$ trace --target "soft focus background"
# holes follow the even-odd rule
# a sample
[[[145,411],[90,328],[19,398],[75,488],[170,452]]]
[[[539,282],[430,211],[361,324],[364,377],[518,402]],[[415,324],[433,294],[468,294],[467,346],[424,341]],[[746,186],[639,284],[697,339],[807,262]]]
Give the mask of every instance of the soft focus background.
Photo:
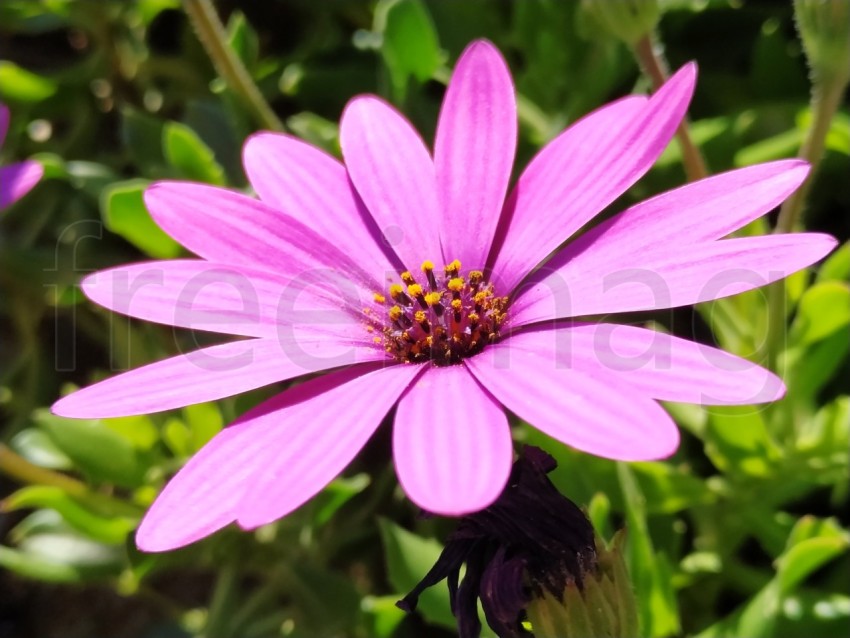
[[[13,112],[1,162],[33,156],[46,167],[46,179],[0,218],[0,631],[4,638],[118,638],[407,637],[456,635],[444,586],[425,593],[419,615],[406,617],[393,602],[428,570],[452,522],[420,518],[398,489],[389,459],[389,429],[383,428],[344,476],[289,518],[250,534],[231,529],[172,555],[142,555],[133,548],[133,528],[167,477],[223,425],[276,389],[165,414],[93,422],[60,420],[46,409],[63,391],[181,350],[207,337],[125,319],[87,303],[75,285],[85,273],[115,264],[181,255],[181,248],[155,226],[142,205],[141,192],[152,180],[175,177],[244,189],[239,147],[247,134],[273,124],[219,78],[178,0],[1,0],[0,5],[0,98]],[[624,465],[577,454],[520,424],[515,437],[542,446],[560,460],[555,483],[588,512],[603,538],[625,524],[629,531],[628,559],[640,601],[644,635],[749,638],[850,636],[848,473],[850,406],[850,116],[845,103],[826,135],[826,150],[804,210],[804,227],[834,233],[844,244],[815,271],[795,274],[784,289],[789,328],[767,344],[767,295],[757,291],[698,308],[627,319],[698,339],[776,366],[789,381],[789,395],[776,405],[730,409],[669,405],[685,437],[679,454],[665,462]],[[489,37],[508,58],[520,97],[520,169],[543,143],[590,109],[630,92],[650,90],[629,49],[573,0],[414,0],[221,0],[216,3],[229,43],[287,130],[338,154],[336,121],[345,102],[357,93],[376,92],[399,106],[430,140],[450,67],[470,39]],[[694,136],[713,172],[796,155],[811,123],[809,74],[789,1],[665,0],[657,35],[672,68],[696,59],[701,72],[690,114]],[[673,143],[654,169],[612,209],[685,182],[679,148]],[[768,233],[776,214],[747,230]]]

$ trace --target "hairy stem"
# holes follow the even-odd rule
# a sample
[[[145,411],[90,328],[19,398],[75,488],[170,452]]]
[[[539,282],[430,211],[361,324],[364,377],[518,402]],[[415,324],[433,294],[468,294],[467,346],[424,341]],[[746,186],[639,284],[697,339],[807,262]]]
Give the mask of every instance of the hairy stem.
[[[799,221],[818,165],[824,153],[826,138],[832,121],[841,103],[848,81],[841,79],[825,83],[816,81],[813,87],[811,101],[812,122],[797,156],[811,164],[811,171],[799,189],[792,194],[781,206],[774,233],[792,233]],[[779,353],[782,348],[781,340],[786,331],[785,292],[785,281],[781,280],[769,286],[768,295],[768,328],[764,355],[770,368],[775,369]]]
[[[264,98],[239,58],[227,43],[225,30],[210,0],[183,0],[183,4],[198,37],[211,59],[215,68],[228,85],[244,103],[261,126],[269,130],[284,131],[284,126]]]
[[[669,77],[669,72],[667,64],[659,48],[655,43],[653,34],[647,34],[634,45],[634,53],[643,71],[650,79],[655,90],[659,89]],[[683,163],[688,182],[706,178],[709,174],[706,163],[700,151],[693,141],[690,132],[687,117],[681,123],[676,133],[678,141],[682,151]]]

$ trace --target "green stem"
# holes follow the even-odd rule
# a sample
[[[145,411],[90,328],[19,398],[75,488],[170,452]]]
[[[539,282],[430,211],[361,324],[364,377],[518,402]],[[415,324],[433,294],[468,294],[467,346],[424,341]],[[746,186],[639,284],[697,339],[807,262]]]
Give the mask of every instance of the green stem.
[[[634,44],[634,54],[643,71],[651,80],[654,90],[658,90],[667,80],[669,76],[668,66],[652,34],[647,34]],[[682,151],[683,164],[688,181],[695,181],[707,177],[709,173],[706,163],[690,134],[688,119],[684,118],[681,123],[676,133],[678,141]]]
[[[87,492],[85,484],[63,474],[40,467],[33,464],[17,454],[4,444],[0,443],[0,471],[10,477],[27,484],[55,486],[62,489],[70,494],[81,495]]]
[[[284,126],[264,98],[241,61],[228,44],[225,30],[210,0],[183,0],[184,7],[202,44],[218,72],[228,85],[243,101],[261,126],[269,130],[284,131]]]
[[[235,563],[227,563],[219,570],[217,579],[208,610],[207,624],[200,638],[226,638],[231,635],[229,629],[232,609],[239,578],[239,572]]]
[[[811,108],[813,120],[798,154],[799,158],[807,161],[811,166],[811,171],[799,189],[792,194],[781,206],[774,233],[792,233],[799,220],[818,165],[824,153],[826,139],[832,121],[842,101],[843,93],[847,86],[846,78],[835,81],[824,83],[816,81],[812,89]],[[768,327],[764,355],[769,368],[775,369],[781,347],[781,341],[786,329],[786,314],[784,306],[786,296],[784,279],[769,286],[768,295]]]

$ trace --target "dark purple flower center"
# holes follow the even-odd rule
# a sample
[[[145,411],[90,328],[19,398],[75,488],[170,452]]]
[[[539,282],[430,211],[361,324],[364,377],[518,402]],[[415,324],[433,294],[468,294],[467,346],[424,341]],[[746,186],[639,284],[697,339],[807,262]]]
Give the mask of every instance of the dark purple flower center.
[[[400,362],[420,363],[430,361],[439,366],[454,365],[475,354],[499,338],[499,329],[506,317],[507,297],[499,297],[494,293],[493,285],[485,281],[482,271],[472,270],[463,276],[460,262],[455,260],[443,268],[443,275],[436,274],[433,262],[425,261],[421,267],[422,275],[420,282],[408,271],[400,273],[400,283],[390,284],[387,295],[375,292],[374,301],[387,310],[381,317],[371,308],[363,310],[367,317],[367,330],[375,333],[374,341]]]

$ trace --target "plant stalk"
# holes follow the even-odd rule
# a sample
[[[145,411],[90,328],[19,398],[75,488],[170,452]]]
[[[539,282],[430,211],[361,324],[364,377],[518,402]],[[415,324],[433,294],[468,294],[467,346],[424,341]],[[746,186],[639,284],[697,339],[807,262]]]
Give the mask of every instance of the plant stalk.
[[[669,71],[667,63],[655,42],[653,34],[647,34],[634,44],[634,54],[643,71],[649,78],[656,92],[669,78]],[[680,124],[676,134],[678,142],[681,148],[684,168],[688,181],[693,182],[707,177],[709,173],[706,163],[699,149],[694,142],[690,133],[688,119],[684,118]]]
[[[253,81],[243,63],[228,44],[225,30],[210,0],[182,0],[185,10],[201,42],[219,74],[250,111],[261,126],[267,130],[284,131],[285,127],[266,101],[257,86]]]
[[[822,82],[816,80],[812,90],[811,105],[812,121],[797,157],[808,162],[811,166],[810,172],[803,184],[781,205],[774,233],[792,233],[801,218],[804,207],[817,167],[823,156],[827,136],[832,121],[841,103],[848,81],[839,79],[838,81]],[[768,287],[768,325],[764,356],[767,362],[768,367],[775,370],[781,345],[781,340],[786,331],[785,292],[785,281],[781,280]]]
[[[87,488],[84,483],[60,473],[34,465],[16,453],[4,444],[0,443],[0,471],[8,476],[26,484],[56,486],[70,494],[81,495],[87,493]]]

